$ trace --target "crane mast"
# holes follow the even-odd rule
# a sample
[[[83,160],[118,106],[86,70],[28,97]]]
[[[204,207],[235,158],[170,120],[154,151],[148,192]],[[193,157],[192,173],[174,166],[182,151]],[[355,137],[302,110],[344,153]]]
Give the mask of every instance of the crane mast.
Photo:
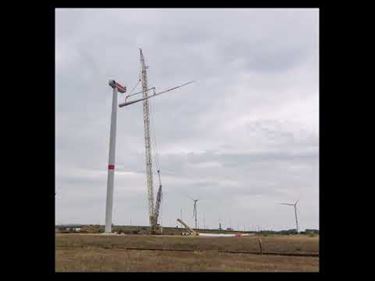
[[[141,78],[143,97],[145,99],[143,102],[144,127],[145,139],[146,173],[147,181],[148,199],[149,219],[151,228],[151,232],[154,232],[156,227],[156,223],[154,215],[154,204],[153,183],[151,150],[150,129],[149,107],[148,98],[147,72],[145,62],[143,54],[142,49],[140,49],[141,73]]]

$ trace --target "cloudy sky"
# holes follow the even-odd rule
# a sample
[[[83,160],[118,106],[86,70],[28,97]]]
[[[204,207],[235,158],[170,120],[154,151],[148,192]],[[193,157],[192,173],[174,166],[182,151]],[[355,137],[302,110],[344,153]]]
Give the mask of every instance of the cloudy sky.
[[[198,204],[199,226],[217,228],[220,220],[223,227],[254,229],[284,229],[295,228],[293,208],[277,204],[299,200],[299,213],[300,229],[319,228],[319,9],[57,9],[55,30],[56,90],[56,223],[104,223],[112,89],[108,85],[108,79],[116,79],[126,85],[129,91],[136,85],[140,71],[139,48],[143,49],[148,69],[148,84],[162,90],[192,80],[196,83],[150,100],[153,138],[156,142],[164,192],[161,214],[161,224],[174,227],[181,212],[184,220],[193,225],[191,197],[203,199]],[[118,109],[115,182],[113,224],[148,225],[142,104],[138,104]],[[123,102],[123,96],[119,96],[119,102]]]

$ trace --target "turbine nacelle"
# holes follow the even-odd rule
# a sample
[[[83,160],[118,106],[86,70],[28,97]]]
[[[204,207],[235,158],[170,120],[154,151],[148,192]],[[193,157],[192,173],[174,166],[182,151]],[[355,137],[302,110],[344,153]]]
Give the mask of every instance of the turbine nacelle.
[[[126,86],[124,86],[120,84],[114,80],[109,80],[109,87],[110,85],[113,89],[115,88],[119,91],[117,92],[124,93],[126,92]]]

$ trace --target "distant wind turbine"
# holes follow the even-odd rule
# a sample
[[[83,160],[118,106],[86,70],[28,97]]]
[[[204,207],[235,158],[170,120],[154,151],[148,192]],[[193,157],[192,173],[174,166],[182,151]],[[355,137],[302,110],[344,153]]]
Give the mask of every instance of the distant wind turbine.
[[[197,202],[201,199],[194,199],[190,197],[188,197],[192,200],[193,200],[194,203],[193,208],[193,216],[195,220],[195,229],[198,229],[197,218]]]
[[[295,214],[296,226],[296,230],[298,234],[299,230],[298,225],[297,208],[297,204],[299,200],[297,200],[294,204],[290,203],[279,203],[282,205],[293,206],[294,208]]]

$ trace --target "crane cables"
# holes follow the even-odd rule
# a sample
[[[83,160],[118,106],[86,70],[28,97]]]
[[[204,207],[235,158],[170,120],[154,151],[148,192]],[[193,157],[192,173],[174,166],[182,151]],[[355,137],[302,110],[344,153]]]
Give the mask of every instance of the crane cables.
[[[138,80],[136,84],[129,93],[130,94],[125,95],[125,101],[126,103],[126,99],[130,96],[134,96],[132,94],[139,84],[140,84],[141,80],[141,73],[139,73]]]
[[[136,84],[132,89],[129,94],[130,95],[131,95],[133,91],[134,91],[141,81],[141,79],[139,78]]]

